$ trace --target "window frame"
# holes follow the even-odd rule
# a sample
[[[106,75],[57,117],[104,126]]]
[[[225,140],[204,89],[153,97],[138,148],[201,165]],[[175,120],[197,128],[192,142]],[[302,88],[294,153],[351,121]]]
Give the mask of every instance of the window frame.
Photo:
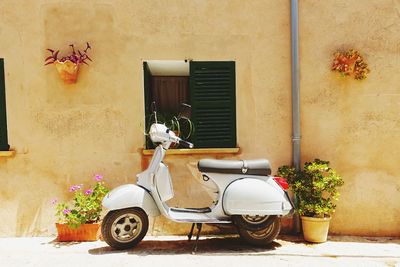
[[[199,66],[211,66],[213,65],[217,67],[228,67],[229,71],[229,99],[229,103],[228,105],[230,109],[229,116],[230,129],[228,133],[230,140],[229,142],[217,142],[214,139],[212,145],[205,145],[206,141],[198,142],[196,132],[196,124],[195,127],[194,135],[189,141],[195,142],[195,149],[196,147],[196,143],[202,143],[200,149],[234,148],[238,148],[237,141],[237,124],[236,117],[237,119],[236,108],[236,61],[189,61],[189,72],[187,76],[189,79],[189,89],[190,101],[192,105],[192,121],[196,123],[193,119],[193,111],[196,104],[192,101],[197,101],[194,97],[193,78],[194,73],[192,64]],[[145,125],[145,129],[147,130],[150,115],[150,107],[151,101],[150,97],[151,83],[148,82],[152,76],[149,66],[145,59],[143,62],[144,85]],[[145,149],[143,150],[149,150],[153,146],[149,146],[149,138],[146,136]]]

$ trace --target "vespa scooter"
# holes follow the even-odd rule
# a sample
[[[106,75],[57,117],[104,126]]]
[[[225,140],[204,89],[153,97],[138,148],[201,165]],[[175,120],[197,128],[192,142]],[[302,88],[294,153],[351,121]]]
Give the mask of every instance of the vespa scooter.
[[[180,223],[192,223],[191,231],[188,236],[190,241],[193,234],[194,226],[197,225],[197,233],[196,242],[193,250],[196,251],[202,224],[235,224],[241,237],[250,244],[257,245],[266,245],[274,240],[280,232],[280,217],[288,214],[292,211],[293,207],[286,191],[287,187],[286,181],[282,178],[271,176],[271,168],[268,160],[264,159],[252,160],[225,160],[203,159],[198,162],[198,168],[205,182],[214,183],[217,189],[212,206],[203,208],[181,208],[169,207],[165,202],[173,198],[174,194],[169,170],[163,160],[172,143],[180,143],[192,149],[192,144],[176,136],[174,132],[156,121],[150,128],[149,132],[151,140],[155,143],[160,143],[156,148],[148,168],[137,175],[137,184],[128,184],[119,186],[107,194],[103,200],[103,206],[109,210],[102,223],[102,235],[107,244],[116,249],[126,249],[134,247],[144,238],[148,229],[148,216],[157,216],[162,215],[171,220]]]

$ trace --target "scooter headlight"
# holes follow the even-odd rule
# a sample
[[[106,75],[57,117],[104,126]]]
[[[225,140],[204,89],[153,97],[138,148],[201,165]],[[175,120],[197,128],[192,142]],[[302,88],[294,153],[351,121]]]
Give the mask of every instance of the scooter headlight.
[[[153,142],[163,142],[168,141],[169,137],[169,135],[167,131],[168,129],[165,125],[161,124],[157,124],[155,123],[151,125],[149,133],[150,137]]]

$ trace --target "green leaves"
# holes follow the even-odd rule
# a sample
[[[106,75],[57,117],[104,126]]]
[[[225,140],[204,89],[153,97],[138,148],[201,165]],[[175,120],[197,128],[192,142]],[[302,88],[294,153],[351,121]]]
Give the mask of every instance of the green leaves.
[[[335,170],[329,167],[329,161],[316,159],[312,162],[306,162],[303,170],[297,171],[293,168],[288,166],[281,166],[278,170],[278,176],[286,178],[290,188],[295,193],[297,200],[297,210],[300,215],[312,217],[328,217],[334,213],[336,206],[333,202],[338,200],[340,195],[336,189],[344,184],[343,179],[337,174]]]
[[[104,182],[98,181],[95,185],[93,189],[88,189],[85,191],[83,191],[82,186],[75,186],[71,187],[70,192],[73,192],[72,204],[71,202],[69,206],[67,203],[61,203],[57,204],[56,209],[56,215],[60,223],[65,223],[72,227],[76,228],[80,226],[80,224],[90,223],[94,223],[100,221],[100,214],[102,210],[102,200],[109,191],[109,189],[105,187]]]

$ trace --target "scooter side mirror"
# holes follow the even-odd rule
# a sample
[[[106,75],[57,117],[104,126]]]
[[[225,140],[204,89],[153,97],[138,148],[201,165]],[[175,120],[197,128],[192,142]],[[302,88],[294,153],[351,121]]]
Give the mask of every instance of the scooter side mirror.
[[[152,113],[157,112],[156,106],[156,102],[154,100],[151,104],[151,111]]]
[[[158,123],[157,118],[157,112],[156,103],[154,100],[151,104],[151,111],[154,115],[155,119],[155,123]]]

